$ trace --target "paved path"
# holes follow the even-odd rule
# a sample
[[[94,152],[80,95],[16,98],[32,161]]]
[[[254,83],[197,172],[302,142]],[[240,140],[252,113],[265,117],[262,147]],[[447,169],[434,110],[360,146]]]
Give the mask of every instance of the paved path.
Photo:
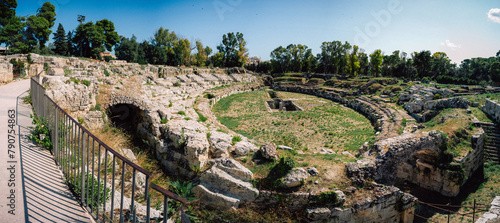
[[[83,210],[69,190],[60,171],[56,165],[50,152],[33,144],[26,136],[30,134],[31,118],[31,107],[22,102],[22,97],[26,96],[30,85],[30,80],[25,80],[0,86],[0,210],[0,222],[92,222],[88,213]],[[9,111],[15,111],[17,127],[9,128]],[[9,140],[14,140],[14,148],[9,151]],[[15,137],[9,136],[9,131],[15,130]]]

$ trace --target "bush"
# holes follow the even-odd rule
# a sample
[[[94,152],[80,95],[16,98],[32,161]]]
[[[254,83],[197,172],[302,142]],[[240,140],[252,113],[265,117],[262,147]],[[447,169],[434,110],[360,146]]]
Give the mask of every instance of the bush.
[[[268,92],[270,97],[273,98],[278,98],[278,96],[276,92],[274,91],[270,91]]]
[[[324,192],[316,196],[314,196],[311,202],[312,205],[329,206],[337,206],[341,205],[338,199],[337,193],[333,192],[335,191],[330,191],[328,192]]]
[[[104,75],[109,77],[110,75],[109,71],[106,69],[102,70],[104,71]]]
[[[434,93],[433,100],[443,99],[441,98],[443,98],[441,94],[437,93],[435,95]]]
[[[178,111],[177,114],[185,116],[186,115],[184,111]]]
[[[373,94],[374,93],[375,93],[384,87],[381,84],[375,83],[373,84],[369,87],[369,92]]]
[[[233,136],[232,141],[232,145],[234,145],[238,142],[242,141],[242,140],[241,136],[237,135],[238,136]]]
[[[88,202],[89,204],[92,208],[93,209],[97,208],[105,203],[109,198],[110,193],[110,189],[108,188],[104,188],[104,184],[103,180],[97,181],[99,180],[90,173],[88,173],[85,178],[86,186],[90,188],[85,191],[90,193],[94,190],[93,198],[92,196],[88,196],[90,201]],[[77,195],[79,197],[81,197],[82,192],[81,191],[80,185],[79,183],[73,184],[74,181],[80,182],[82,177],[80,172],[75,179],[74,177],[73,177],[69,179],[67,183],[74,191]],[[96,201],[99,199],[99,202]],[[93,189],[92,187],[93,184]]]
[[[81,81],[85,86],[89,87],[91,83],[91,82],[87,80],[83,80]]]
[[[52,150],[53,146],[50,135],[49,129],[47,125],[45,120],[43,118],[36,116],[30,115],[33,119],[32,124],[34,125],[33,130],[30,130],[31,134],[28,138],[34,141],[41,146],[49,150]]]
[[[174,83],[173,86],[176,87],[180,87],[181,85],[182,84],[178,81]]]

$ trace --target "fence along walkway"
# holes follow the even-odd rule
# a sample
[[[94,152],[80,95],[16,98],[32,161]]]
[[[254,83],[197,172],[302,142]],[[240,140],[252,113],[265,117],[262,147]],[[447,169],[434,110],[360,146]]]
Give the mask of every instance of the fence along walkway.
[[[158,200],[155,204],[163,204],[163,213],[167,213],[168,199],[172,199],[181,203],[181,219],[184,223],[189,221],[184,213],[184,208],[189,204],[187,200],[150,182],[150,173],[132,162],[109,147],[83,127],[55,103],[52,99],[45,95],[45,88],[38,83],[38,77],[32,77],[31,82],[31,97],[35,112],[48,126],[53,147],[53,155],[69,186],[77,195],[79,200],[92,216],[96,220],[104,222],[127,221],[138,222],[148,222],[151,217],[151,193],[161,193],[164,201]],[[138,201],[145,203],[146,215],[142,216],[137,216],[137,207],[142,205]],[[167,223],[168,215],[162,220]]]

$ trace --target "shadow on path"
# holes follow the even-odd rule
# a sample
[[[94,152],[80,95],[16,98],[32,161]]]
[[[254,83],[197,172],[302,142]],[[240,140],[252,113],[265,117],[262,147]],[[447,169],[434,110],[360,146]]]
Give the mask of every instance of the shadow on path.
[[[91,218],[78,203],[66,184],[62,175],[49,151],[34,144],[27,136],[30,135],[30,127],[33,120],[29,117],[32,113],[31,107],[23,103],[22,98],[28,95],[28,91],[17,97],[17,113],[19,129],[19,140],[21,155],[23,185],[25,201],[25,218],[26,222],[92,222]]]

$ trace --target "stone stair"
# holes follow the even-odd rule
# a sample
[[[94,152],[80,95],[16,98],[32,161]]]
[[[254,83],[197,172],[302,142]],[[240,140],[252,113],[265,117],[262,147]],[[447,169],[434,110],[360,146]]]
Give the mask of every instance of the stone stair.
[[[484,146],[484,159],[490,161],[492,161],[498,164],[500,164],[500,127],[496,124],[480,122],[476,122],[474,126],[482,127],[485,132],[487,136],[487,138],[486,142]]]
[[[222,210],[235,209],[242,203],[255,200],[259,193],[249,181],[253,178],[253,174],[249,170],[233,159],[227,158],[229,159],[219,159],[207,170],[200,175],[200,184],[196,186],[193,190],[199,199],[201,204]]]

